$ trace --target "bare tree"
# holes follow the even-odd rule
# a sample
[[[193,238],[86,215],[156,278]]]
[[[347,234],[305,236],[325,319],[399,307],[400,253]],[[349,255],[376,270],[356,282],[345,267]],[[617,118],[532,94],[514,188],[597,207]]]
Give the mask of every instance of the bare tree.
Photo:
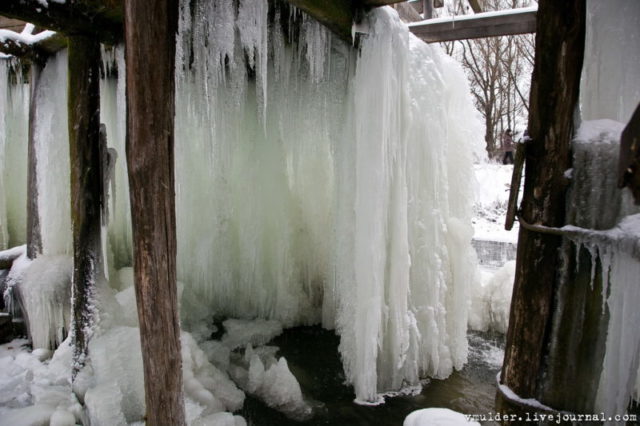
[[[533,35],[524,35],[508,36],[443,43],[443,47],[447,53],[460,61],[469,79],[474,101],[484,120],[486,128],[485,136],[486,148],[490,158],[496,158],[500,151],[500,136],[507,128],[515,129],[526,124],[529,107],[529,93],[531,73],[533,65],[535,41]],[[487,10],[498,10],[523,7],[530,5],[530,0],[487,0],[483,4]],[[459,0],[447,4],[449,15],[468,13],[468,8]]]

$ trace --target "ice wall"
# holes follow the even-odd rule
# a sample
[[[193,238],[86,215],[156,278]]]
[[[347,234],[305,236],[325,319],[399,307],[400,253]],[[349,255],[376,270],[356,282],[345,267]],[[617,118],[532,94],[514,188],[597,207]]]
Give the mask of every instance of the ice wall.
[[[277,5],[271,12],[252,1],[182,2],[177,68],[176,175],[179,279],[218,315],[275,318],[287,326],[320,322],[342,335],[341,351],[348,380],[354,384],[358,399],[368,402],[378,401],[377,393],[415,383],[425,375],[445,377],[466,361],[467,283],[472,279],[474,259],[470,222],[473,143],[480,134],[462,70],[437,48],[418,42],[390,9],[373,12],[359,53],[329,35],[323,27],[294,11]]]
[[[588,0],[587,5],[587,18],[584,65],[581,86],[581,101],[582,115],[585,120],[612,119],[626,124],[637,106],[640,98],[640,20],[640,3],[636,0],[612,0],[604,2],[600,0]]]
[[[26,219],[27,155],[28,121],[29,105],[29,85],[24,83],[26,76],[22,75],[18,66],[10,59],[0,59],[0,160],[2,173],[0,177],[0,234],[0,246],[4,248],[16,246],[24,243],[26,239]]]
[[[43,254],[48,255],[72,254],[70,203],[70,176],[69,143],[67,120],[67,51],[63,50],[49,59],[40,73],[35,100],[36,104],[35,127],[35,137],[37,165],[36,169],[38,193],[38,207]]]

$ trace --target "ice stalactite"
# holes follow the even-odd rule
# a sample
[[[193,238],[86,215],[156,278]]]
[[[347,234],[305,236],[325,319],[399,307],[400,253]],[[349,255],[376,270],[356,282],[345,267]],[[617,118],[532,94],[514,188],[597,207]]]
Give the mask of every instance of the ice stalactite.
[[[184,299],[206,307],[209,314],[247,319],[261,318],[278,321],[285,326],[320,323],[342,335],[340,349],[348,381],[354,385],[358,400],[369,403],[380,401],[379,393],[417,384],[423,376],[445,377],[466,362],[467,286],[473,277],[475,255],[471,246],[472,156],[482,142],[464,74],[460,67],[435,46],[428,46],[414,38],[391,9],[376,10],[369,17],[369,34],[363,37],[360,52],[331,36],[326,29],[284,3],[258,4],[252,0],[184,1],[181,6],[176,69],[176,207],[179,281],[184,282]],[[39,95],[38,171],[45,254],[64,253],[70,240],[68,189],[68,158],[63,87],[66,76],[64,51],[46,65]],[[112,264],[117,269],[131,260],[127,183],[124,165],[124,66],[120,49],[114,53],[118,75],[102,82],[102,120],[106,125],[109,145],[117,150],[115,199],[109,233]],[[183,302],[182,311],[203,310]],[[106,324],[95,336],[109,335]]]
[[[3,241],[0,236],[0,243],[8,247],[16,246],[22,244],[26,241],[26,221],[25,208],[27,201],[26,195],[27,181],[27,153],[29,94],[29,85],[25,83],[26,77],[22,75],[21,68],[10,59],[0,59],[0,109],[2,113],[0,117],[0,135],[2,166],[2,176],[0,176],[0,196],[2,200],[3,208],[0,212],[2,223],[2,232],[6,231]]]
[[[37,166],[38,205],[43,254],[48,255],[72,254],[71,228],[69,140],[67,122],[67,54],[65,49],[49,59],[42,71],[35,99],[37,105],[35,121],[35,137]]]
[[[640,2],[633,0],[613,0],[606,2],[595,0],[588,0],[587,5],[587,16],[584,67],[581,84],[581,104],[583,117],[587,120],[609,119],[627,123],[636,107],[640,98],[640,30]]]
[[[625,413],[636,387],[637,374],[640,363],[640,337],[636,325],[640,320],[640,312],[636,308],[640,300],[640,291],[637,280],[640,270],[640,209],[634,205],[629,191],[616,188],[616,173],[618,161],[620,134],[625,125],[611,120],[584,121],[577,133],[573,146],[574,156],[568,220],[589,231],[581,231],[570,238],[579,246],[587,248],[592,258],[592,281],[596,278],[595,274],[600,272],[602,284],[602,303],[608,314],[605,351],[594,408],[610,415]],[[576,231],[573,226],[565,226],[568,231]]]
[[[108,238],[103,237],[107,247],[104,254],[110,268],[118,269],[132,264],[132,240],[131,217],[129,205],[129,186],[126,165],[126,151],[125,146],[126,126],[125,71],[124,48],[122,45],[103,52],[104,68],[111,70],[106,77],[101,80],[100,105],[101,122],[106,125],[107,142],[109,149],[115,151],[115,162],[113,180],[110,184],[109,191],[109,203]]]
[[[280,320],[285,326],[322,322],[342,335],[341,351],[349,381],[355,385],[357,397],[364,402],[378,401],[378,392],[417,383],[425,375],[445,377],[466,361],[466,287],[473,274],[470,216],[472,158],[477,125],[462,71],[444,53],[413,38],[392,11],[381,10],[370,15],[370,34],[363,39],[360,55],[297,12],[278,7],[269,14],[241,3],[237,13],[232,0],[210,3],[183,3],[178,52],[176,150],[179,279],[219,314],[246,318],[261,317]],[[300,31],[297,44],[291,40],[291,31]]]

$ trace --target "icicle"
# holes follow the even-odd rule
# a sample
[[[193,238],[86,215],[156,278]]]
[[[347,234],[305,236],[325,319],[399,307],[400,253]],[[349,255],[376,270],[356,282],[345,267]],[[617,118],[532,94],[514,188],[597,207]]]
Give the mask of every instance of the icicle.
[[[42,71],[35,100],[37,104],[35,122],[35,135],[37,167],[38,205],[44,255],[52,255],[71,254],[71,240],[70,187],[69,141],[67,121],[67,89],[66,84],[67,66],[67,54],[65,50],[50,58]]]

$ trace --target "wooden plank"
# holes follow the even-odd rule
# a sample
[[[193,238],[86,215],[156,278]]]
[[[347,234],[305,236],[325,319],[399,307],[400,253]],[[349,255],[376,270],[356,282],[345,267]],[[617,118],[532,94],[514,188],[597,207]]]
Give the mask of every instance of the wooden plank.
[[[628,186],[634,196],[635,204],[640,204],[640,103],[636,109],[632,117],[622,133],[619,161],[618,185],[621,188]]]
[[[565,210],[567,181],[564,174],[571,164],[570,146],[574,131],[574,114],[578,99],[584,51],[586,11],[585,0],[540,0],[537,19],[536,54],[531,89],[531,102],[528,133],[532,141],[526,145],[526,164],[521,216],[528,224],[561,227],[565,224]],[[537,398],[549,343],[549,334],[553,317],[554,297],[557,291],[561,261],[559,252],[563,237],[540,233],[520,227],[515,278],[501,381],[522,398]]]
[[[91,307],[94,302],[95,284],[102,269],[101,248],[101,210],[100,205],[102,189],[100,169],[99,140],[100,118],[99,114],[100,98],[99,87],[100,45],[97,39],[81,36],[74,36],[69,39],[68,62],[68,127],[69,131],[71,216],[73,240],[73,251],[74,265],[72,285],[73,296],[71,333],[73,349],[72,380],[85,363],[89,336],[94,320]]]
[[[42,251],[42,243],[39,220],[38,199],[37,172],[37,162],[35,134],[37,111],[38,106],[36,100],[40,80],[41,66],[39,63],[33,63],[29,71],[30,93],[29,112],[28,135],[27,160],[27,204],[26,208],[27,218],[26,242],[27,248],[26,254],[29,259],[35,259]]]
[[[127,124],[127,162],[129,178],[133,233],[135,287],[143,358],[146,410],[146,424],[151,426],[164,425],[180,426],[185,424],[180,333],[176,278],[176,239],[174,149],[175,85],[175,38],[178,26],[178,0],[128,0],[125,5],[125,37]]]
[[[440,18],[432,20],[428,20],[409,25],[411,32],[428,43],[499,36],[532,33],[536,32],[536,11],[527,8],[513,13],[498,15],[491,13],[472,15],[466,15],[452,19],[448,18]]]

